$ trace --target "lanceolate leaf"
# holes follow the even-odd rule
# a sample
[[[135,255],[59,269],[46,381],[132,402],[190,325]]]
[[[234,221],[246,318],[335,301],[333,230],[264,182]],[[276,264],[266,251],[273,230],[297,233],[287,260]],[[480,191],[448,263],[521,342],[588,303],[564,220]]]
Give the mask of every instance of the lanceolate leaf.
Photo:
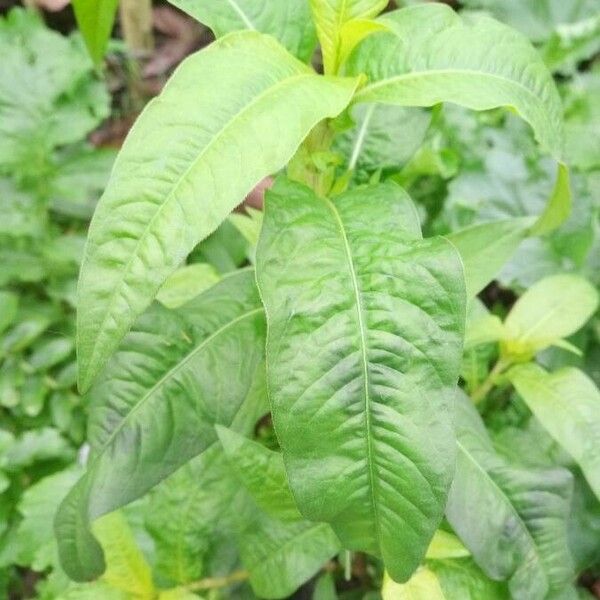
[[[533,222],[532,218],[524,217],[480,224],[450,233],[447,237],[455,246],[460,253],[464,266],[468,297],[473,298],[498,275],[502,267],[515,252],[519,244],[526,236],[529,229]]]
[[[81,389],[88,388],[135,319],[148,305],[165,279],[178,267],[195,245],[209,234],[263,177],[278,170],[288,161],[311,128],[322,119],[338,114],[349,102],[355,86],[354,80],[320,77],[290,55],[270,37],[254,32],[237,32],[229,35],[183,62],[158,98],[151,102],[136,123],[117,159],[111,178],[92,221],[79,283],[78,318],[78,352]]]
[[[273,35],[294,55],[306,62],[311,58],[317,42],[316,33],[311,18],[308,0],[287,0],[280,2],[269,0],[170,0],[171,3],[206,25],[219,37],[231,32],[241,30],[253,30]]]
[[[325,73],[335,73],[339,65],[343,42],[344,26],[348,27],[351,21],[369,19],[380,13],[387,5],[387,0],[309,0],[322,51]],[[364,24],[358,24],[364,33],[367,28]],[[346,37],[353,37],[346,28]]]
[[[217,430],[219,437],[229,461],[237,476],[259,506],[266,512],[272,516],[284,520],[299,520],[301,516],[296,506],[289,487],[281,454],[273,451],[226,428],[217,426]]]
[[[242,559],[250,574],[250,581],[258,597],[271,598],[287,597],[305,581],[314,575],[328,559],[332,558],[340,549],[340,542],[327,524],[310,522],[303,519],[295,505],[287,480],[281,455],[223,427],[217,427],[220,440],[233,470],[258,505],[239,537]]]
[[[592,380],[579,370],[574,368],[564,368],[554,373],[550,374],[534,363],[514,367],[509,371],[508,376],[521,396],[537,418],[555,440],[577,461],[596,496],[600,499],[600,448],[598,444],[600,437],[600,392]]]
[[[406,106],[430,106],[442,102],[453,102],[478,111],[505,106],[515,109],[532,127],[538,140],[545,149],[560,161],[563,143],[561,102],[550,73],[537,53],[525,37],[508,27],[489,18],[478,15],[460,16],[446,5],[433,3],[405,8],[387,14],[381,18],[392,32],[377,33],[363,41],[349,61],[348,73],[368,73],[370,81],[357,95],[357,102],[371,102],[375,101]]]
[[[416,210],[405,192],[393,183],[350,192],[330,201],[316,196],[307,188],[281,179],[267,196],[265,217],[257,254],[257,277],[269,324],[267,352],[269,390],[276,433],[281,444],[291,487],[300,511],[311,520],[330,522],[345,547],[380,554],[394,579],[406,580],[418,565],[441,518],[453,467],[452,398],[460,361],[465,305],[465,295],[462,268],[457,251],[443,239],[422,240]]]
[[[111,367],[92,393],[93,410],[89,432],[93,453],[87,472],[63,502],[56,519],[56,529],[63,568],[75,580],[85,580],[98,576],[103,570],[102,552],[88,529],[91,521],[139,497],[190,459],[206,450],[216,441],[215,424],[238,427],[256,398],[262,401],[264,394],[262,387],[264,316],[256,291],[252,271],[243,271],[226,278],[175,313],[156,305],[141,318],[122,346]]]
[[[505,321],[505,332],[503,344],[503,352],[516,358],[529,358],[538,352],[563,338],[571,335],[581,328],[597,309],[599,301],[599,294],[592,284],[585,279],[575,274],[559,274],[542,279],[526,291],[514,305]]]
[[[112,32],[116,11],[118,4],[118,0],[73,0],[73,7],[78,25],[80,29],[91,57],[97,63],[101,62],[107,47],[108,41]]]
[[[495,453],[492,443],[476,410],[469,399],[461,394],[458,399],[458,410],[456,424],[458,443],[457,467],[448,502],[446,514],[452,526],[486,574],[493,579],[508,579],[512,597],[518,600],[544,600],[551,593],[560,592],[568,588],[574,575],[566,534],[566,526],[572,489],[572,478],[569,472],[562,468],[529,470],[512,466]]]

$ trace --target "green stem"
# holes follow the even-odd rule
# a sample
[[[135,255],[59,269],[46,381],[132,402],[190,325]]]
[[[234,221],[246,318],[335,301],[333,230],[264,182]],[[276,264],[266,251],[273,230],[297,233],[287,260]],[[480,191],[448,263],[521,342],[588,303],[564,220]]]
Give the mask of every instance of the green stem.
[[[471,396],[473,403],[477,404],[487,396],[487,395],[496,384],[501,375],[511,366],[511,361],[504,359],[499,359],[486,378],[472,393]]]
[[[185,590],[190,592],[220,588],[226,587],[235,583],[247,580],[249,576],[248,571],[240,570],[225,576],[219,577],[211,577],[202,579],[183,586],[179,589]]]

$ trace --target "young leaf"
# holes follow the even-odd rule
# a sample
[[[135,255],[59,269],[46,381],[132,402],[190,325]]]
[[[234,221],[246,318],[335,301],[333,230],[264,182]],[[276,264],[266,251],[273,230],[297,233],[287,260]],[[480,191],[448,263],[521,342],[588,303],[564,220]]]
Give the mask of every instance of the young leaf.
[[[533,222],[531,218],[525,217],[480,224],[450,233],[447,238],[457,249],[461,256],[464,267],[468,298],[473,298],[497,276],[503,266],[515,252],[519,244],[526,236]]]
[[[349,102],[356,84],[355,80],[320,77],[293,57],[270,37],[254,32],[239,32],[228,35],[204,50],[186,59],[171,78],[160,96],[149,104],[134,126],[117,159],[110,181],[93,217],[79,282],[78,321],[78,352],[81,389],[87,389],[138,315],[146,308],[164,281],[182,262],[195,245],[209,234],[262,178],[282,167],[291,157],[304,137],[319,120],[337,115]]]
[[[242,560],[250,574],[250,581],[255,592],[259,597],[272,598],[287,597],[316,572],[324,563],[340,550],[339,541],[329,526],[323,523],[313,523],[303,520],[294,502],[287,480],[281,455],[224,427],[217,427],[218,434],[230,464],[236,475],[265,514],[255,511],[239,537]]]
[[[386,574],[382,591],[383,600],[509,600],[509,595],[505,585],[491,580],[469,559],[459,560],[437,560],[429,561],[416,572],[406,584],[396,584]]]
[[[578,369],[568,367],[551,374],[534,363],[516,366],[508,372],[508,376],[520,395],[543,426],[550,434],[577,462],[596,496],[600,499],[600,450],[598,443],[600,432],[600,392],[592,380]]]
[[[526,38],[514,30],[492,19],[479,15],[460,16],[447,6],[439,3],[412,6],[389,13],[381,18],[392,32],[375,33],[363,42],[349,59],[348,73],[366,73],[371,80],[356,96],[356,102],[380,102],[405,106],[431,106],[441,102],[453,102],[475,110],[484,110],[504,106],[512,108],[531,125],[540,144],[556,158],[561,159],[563,142],[561,102],[552,78],[538,54]]]
[[[164,283],[156,295],[156,299],[168,308],[178,308],[188,302],[213,285],[219,280],[219,276],[212,265],[204,263],[195,263],[180,268],[171,275]]]
[[[365,20],[377,16],[387,5],[387,0],[309,0],[323,56],[325,74],[335,74],[340,65],[342,50],[342,35],[344,27],[354,20]],[[346,28],[346,38],[362,39],[363,36],[352,35]],[[363,26],[359,28],[362,29],[363,34],[370,32],[368,27]],[[348,54],[347,44],[344,54]]]
[[[209,27],[218,38],[234,31],[245,30],[253,30],[272,35],[285,47],[302,61],[308,62],[313,54],[317,42],[315,29],[311,19],[310,8],[307,0],[286,0],[282,2],[274,2],[270,0],[168,0],[174,5]]]
[[[585,279],[575,274],[559,274],[540,280],[522,295],[513,307],[505,321],[505,333],[502,347],[505,354],[511,355],[518,359],[528,359],[541,350],[574,333],[583,326],[597,309],[599,300],[598,291]]]
[[[572,486],[572,475],[564,469],[523,469],[510,465],[496,453],[483,423],[469,398],[459,394],[456,426],[458,452],[456,472],[449,496],[446,514],[451,525],[485,573],[493,579],[508,579],[512,597],[516,600],[544,600],[552,592],[557,592],[569,587],[574,574],[566,533],[566,523],[569,512]]]
[[[93,529],[107,557],[107,568],[102,580],[112,587],[140,600],[152,600],[156,594],[153,583],[151,570],[136,542],[132,532],[122,513],[116,512],[105,516],[94,523]]]
[[[100,63],[104,56],[112,30],[118,4],[118,0],[72,0],[73,7],[78,25],[82,34],[91,57],[95,63]]]
[[[252,271],[247,270],[228,277],[175,313],[156,305],[141,318],[120,349],[102,381],[92,391],[93,408],[88,435],[94,451],[86,473],[61,505],[55,524],[62,565],[71,578],[80,581],[97,577],[104,568],[100,548],[89,531],[89,523],[98,517],[114,510],[139,497],[190,459],[208,449],[216,440],[215,423],[238,427],[256,393],[263,394],[262,386],[257,390],[255,384],[264,380],[259,376],[263,368],[264,316],[256,290]]]
[[[270,328],[267,342],[268,382],[275,429],[282,448],[291,488],[300,511],[309,519],[329,522],[346,548],[380,554],[394,579],[407,579],[420,562],[442,515],[453,466],[452,398],[460,362],[465,306],[465,295],[461,259],[451,245],[441,238],[422,240],[417,213],[408,195],[393,183],[347,193],[331,201],[316,196],[310,189],[281,179],[267,196],[265,217],[257,254],[257,277]]]

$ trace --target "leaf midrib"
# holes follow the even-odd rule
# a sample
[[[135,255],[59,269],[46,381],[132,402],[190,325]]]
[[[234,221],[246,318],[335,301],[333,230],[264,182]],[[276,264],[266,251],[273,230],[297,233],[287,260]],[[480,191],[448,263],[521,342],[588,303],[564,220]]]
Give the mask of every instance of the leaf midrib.
[[[367,351],[367,337],[361,293],[357,278],[350,246],[343,223],[335,205],[330,200],[325,198],[324,200],[332,212],[340,233],[344,246],[345,254],[347,259],[354,292],[360,338],[365,402],[365,422],[368,470],[369,474],[369,486],[374,519],[376,540],[381,544],[381,535],[375,485],[376,479],[373,464],[373,457],[374,453],[372,441],[373,435],[371,420],[371,403],[369,385],[369,373]]]
[[[250,19],[238,4],[236,0],[227,0],[233,11],[237,14],[248,29],[256,31],[258,29],[254,25]]]
[[[125,265],[122,270],[122,274],[115,286],[110,298],[101,324],[98,328],[95,343],[86,365],[93,364],[99,348],[99,341],[104,335],[105,326],[107,321],[112,314],[115,302],[121,293],[122,286],[133,262],[137,257],[139,249],[157,219],[162,216],[165,207],[169,204],[180,185],[184,182],[191,171],[221,137],[250,110],[257,104],[279,87],[299,79],[315,77],[313,72],[303,72],[286,78],[269,87],[256,96],[230,119],[212,138],[173,185],[171,190],[145,227],[139,237]],[[89,365],[86,370],[89,371]]]
[[[165,373],[136,403],[109,437],[98,452],[97,457],[100,457],[123,429],[129,422],[132,417],[154,394],[166,382],[172,377],[209,344],[220,335],[243,320],[264,311],[262,307],[246,312],[225,324],[212,333],[186,355]]]
[[[500,75],[483,71],[479,71],[472,69],[431,69],[401,74],[386,78],[367,85],[355,95],[355,101],[360,101],[360,98],[368,93],[385,86],[407,80],[438,75],[449,75],[447,74],[475,76],[479,78],[485,77],[490,78],[497,79],[514,86],[520,88],[524,91],[534,100],[536,104],[542,104],[536,94],[523,84],[517,80]]]

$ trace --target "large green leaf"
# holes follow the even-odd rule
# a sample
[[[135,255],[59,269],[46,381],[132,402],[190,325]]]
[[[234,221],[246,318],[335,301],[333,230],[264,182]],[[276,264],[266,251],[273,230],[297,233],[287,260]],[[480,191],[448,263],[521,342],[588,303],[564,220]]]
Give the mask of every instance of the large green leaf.
[[[165,279],[177,268],[195,245],[213,231],[227,215],[262,178],[286,164],[310,129],[322,119],[338,114],[349,102],[356,84],[355,80],[322,78],[293,57],[269,36],[249,31],[230,34],[183,62],[158,98],[150,103],[134,126],[117,159],[110,181],[93,218],[79,283],[78,322],[78,350],[81,388],[86,390],[135,319],[148,305]]]
[[[339,66],[344,40],[344,28],[352,27],[358,25],[361,30],[364,26],[364,20],[374,17],[380,13],[387,5],[387,0],[309,0],[322,51],[325,73],[335,73]],[[350,37],[354,37],[350,31],[346,29]]]
[[[81,31],[90,54],[95,63],[101,62],[105,53],[112,30],[118,4],[118,0],[73,0],[73,7],[78,25]]]
[[[327,524],[310,522],[303,519],[295,505],[286,477],[282,456],[253,441],[222,427],[217,427],[219,437],[238,480],[243,484],[258,506],[251,514],[239,536],[241,558],[250,574],[250,582],[256,594],[264,598],[279,598],[288,597],[303,583],[309,579],[331,558],[340,550],[339,540]]]
[[[514,110],[531,125],[540,144],[556,158],[561,159],[563,142],[561,102],[550,73],[528,40],[512,29],[487,17],[476,15],[460,16],[446,5],[433,3],[404,8],[385,15],[381,19],[391,31],[376,33],[362,42],[349,61],[348,73],[366,73],[371,81],[356,95],[357,102],[379,102],[408,106],[430,106],[442,102],[452,102],[476,110],[484,110],[506,105]]]
[[[572,489],[572,478],[569,472],[562,468],[539,469],[524,469],[510,465],[496,453],[483,423],[469,398],[460,393],[456,423],[458,452],[456,472],[449,497],[446,514],[452,526],[484,572],[493,579],[508,579],[512,597],[518,600],[544,600],[550,594],[568,589],[574,574],[566,536],[566,528]]]
[[[231,32],[241,30],[253,30],[272,35],[276,38],[294,55],[306,62],[310,59],[315,49],[317,40],[314,26],[312,22],[308,0],[286,0],[282,2],[274,2],[270,0],[170,0],[171,3],[206,25],[213,31],[216,37],[221,37]]]
[[[175,313],[156,305],[141,318],[120,349],[105,376],[93,390],[89,437],[93,452],[87,471],[62,504],[56,520],[56,528],[62,565],[74,580],[86,580],[97,576],[104,570],[101,550],[89,531],[89,522],[139,497],[190,459],[208,449],[216,440],[215,423],[236,427],[246,416],[248,402],[264,392],[260,384],[264,350],[264,317],[254,283],[253,272],[247,270],[228,277]]]
[[[578,369],[568,367],[551,374],[533,363],[515,367],[509,371],[508,376],[521,396],[537,418],[555,440],[577,461],[596,496],[600,499],[600,447],[598,443],[600,436],[600,392],[592,380]]]
[[[453,390],[458,376],[465,307],[465,292],[461,261],[453,247],[441,238],[422,240],[417,213],[408,195],[394,183],[352,191],[331,201],[318,197],[308,188],[281,179],[267,196],[264,222],[257,254],[257,277],[269,324],[267,351],[269,392],[276,433],[281,444],[292,491],[301,512],[311,520],[329,522],[345,547],[381,555],[394,579],[407,579],[418,565],[441,518],[453,467],[455,443],[451,425]]]

